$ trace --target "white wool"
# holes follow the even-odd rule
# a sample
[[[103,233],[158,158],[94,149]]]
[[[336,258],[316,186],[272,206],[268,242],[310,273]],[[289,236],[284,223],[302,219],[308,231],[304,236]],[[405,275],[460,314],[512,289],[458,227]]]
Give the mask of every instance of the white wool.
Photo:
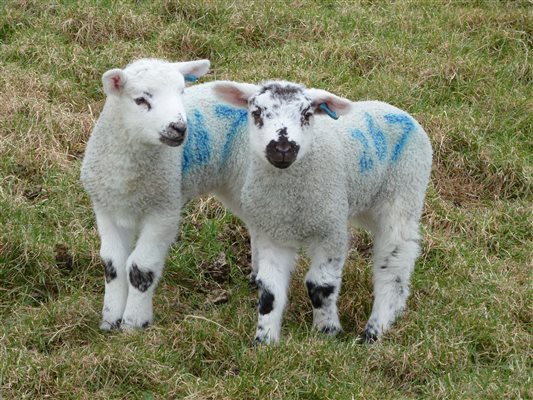
[[[268,342],[278,340],[289,279],[300,247],[304,247],[311,258],[311,266],[306,278],[306,285],[313,304],[313,327],[333,335],[341,330],[336,304],[349,243],[348,224],[355,223],[368,229],[374,234],[374,308],[361,338],[372,342],[388,328],[406,305],[410,277],[419,249],[418,225],[431,166],[431,148],[427,135],[417,122],[405,112],[388,104],[376,101],[352,102],[322,90],[310,89],[288,82],[268,82],[261,86],[228,82],[216,82],[187,88],[185,99],[190,128],[184,151],[182,194],[185,201],[211,191],[245,222],[251,233],[253,275],[260,289],[259,318],[256,340]],[[298,148],[296,161],[280,170],[270,162],[267,149],[272,142]],[[341,117],[337,120],[331,119],[318,107],[322,102]],[[220,103],[214,93],[232,105]]]
[[[114,68],[103,75],[103,86],[108,98],[88,142],[81,170],[81,180],[93,203],[101,244],[100,253],[106,267],[106,283],[101,328],[106,330],[119,327],[130,328],[142,327],[152,323],[152,296],[162,271],[167,251],[176,234],[182,204],[181,195],[181,173],[180,164],[187,119],[183,103],[184,74],[200,76],[206,73],[209,67],[208,60],[174,63],[153,59],[143,59],[132,63],[123,70]]]

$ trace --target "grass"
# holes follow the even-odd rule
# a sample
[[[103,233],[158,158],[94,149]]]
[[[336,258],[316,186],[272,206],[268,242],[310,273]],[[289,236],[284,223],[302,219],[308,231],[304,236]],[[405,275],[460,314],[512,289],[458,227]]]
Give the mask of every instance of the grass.
[[[532,398],[532,270],[533,64],[533,5],[531,1],[407,2],[294,0],[288,6],[281,2],[214,0],[147,2],[6,0],[0,7],[0,276],[0,398],[49,398],[326,399],[374,398],[489,399]],[[247,233],[241,223],[211,198],[198,199],[185,209],[180,240],[174,245],[155,299],[156,325],[145,332],[104,334],[97,330],[103,292],[103,271],[98,255],[98,240],[90,203],[78,181],[80,162],[87,138],[103,104],[100,76],[109,68],[123,66],[134,58],[150,56],[181,60],[208,57],[213,63],[211,78],[258,82],[270,78],[284,78],[327,89],[352,99],[383,99],[411,112],[425,126],[434,147],[434,167],[423,219],[424,247],[413,277],[409,309],[377,346],[354,345],[354,338],[369,316],[372,298],[368,235],[355,231],[339,306],[346,334],[331,340],[310,331],[311,309],[301,281],[306,267],[305,259],[295,274],[281,345],[254,348],[255,293],[248,288],[249,250]]]

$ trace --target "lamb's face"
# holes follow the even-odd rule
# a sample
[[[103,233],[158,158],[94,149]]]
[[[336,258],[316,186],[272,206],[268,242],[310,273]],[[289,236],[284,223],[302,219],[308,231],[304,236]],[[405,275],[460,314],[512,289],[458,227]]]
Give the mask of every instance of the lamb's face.
[[[247,107],[249,111],[249,141],[251,149],[257,156],[277,168],[286,169],[298,160],[303,158],[311,148],[316,134],[328,134],[328,132],[317,132],[313,127],[315,115],[323,113],[325,108],[327,114],[336,119],[336,112],[340,115],[347,113],[351,107],[351,102],[319,89],[307,89],[301,85],[283,81],[272,81],[259,86],[241,83],[229,82],[217,83],[214,90],[219,97],[232,104],[242,107]]]
[[[178,146],[184,142],[187,128],[187,121],[183,101],[183,96],[185,85],[184,75],[190,75],[196,78],[205,74],[209,68],[209,61],[204,60],[180,63],[172,63],[160,60],[148,59],[142,59],[131,64],[123,70],[116,69],[106,72],[103,77],[104,89],[114,103],[115,111],[133,140],[158,145]]]
[[[299,158],[303,157],[312,143],[313,137],[310,127],[313,121],[314,107],[312,99],[305,95],[303,86],[282,82],[273,82],[262,86],[259,92],[249,99],[249,107],[250,118],[249,128],[251,149],[260,157],[266,160],[275,167],[282,169],[287,168]]]

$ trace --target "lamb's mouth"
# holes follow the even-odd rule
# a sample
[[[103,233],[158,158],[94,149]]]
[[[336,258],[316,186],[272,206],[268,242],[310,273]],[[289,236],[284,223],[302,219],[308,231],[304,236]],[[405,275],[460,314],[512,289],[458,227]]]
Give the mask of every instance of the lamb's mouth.
[[[279,154],[281,153],[273,154],[269,154],[267,153],[266,157],[269,162],[275,167],[281,169],[285,169],[292,165],[296,159],[296,155],[290,154]]]
[[[284,138],[278,142],[273,140],[267,145],[265,153],[267,160],[275,167],[281,169],[286,169],[296,161],[300,146],[293,141],[288,141]]]
[[[172,147],[176,147],[180,145],[184,142],[185,138],[185,135],[171,137],[162,135],[160,135],[159,140],[163,143],[167,145]]]

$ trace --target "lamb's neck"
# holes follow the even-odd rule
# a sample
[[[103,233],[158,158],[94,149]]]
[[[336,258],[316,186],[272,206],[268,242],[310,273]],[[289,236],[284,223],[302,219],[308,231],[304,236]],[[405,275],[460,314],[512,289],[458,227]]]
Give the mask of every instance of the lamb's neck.
[[[222,141],[215,141],[209,149],[209,158],[205,162],[201,162],[197,159],[199,152],[192,153],[185,148],[183,153],[182,170],[182,187],[185,200],[191,200],[199,196],[211,193],[218,195],[224,194],[232,191],[240,185],[242,185],[246,171],[246,164],[248,156],[246,144],[240,143],[229,150],[224,151],[224,145]]]

